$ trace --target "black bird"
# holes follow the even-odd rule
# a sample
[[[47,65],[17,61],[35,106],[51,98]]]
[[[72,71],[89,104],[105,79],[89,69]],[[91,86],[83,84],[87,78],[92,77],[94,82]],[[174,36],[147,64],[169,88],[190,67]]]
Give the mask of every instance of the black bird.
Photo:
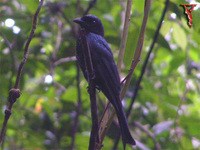
[[[73,21],[81,26],[81,28],[85,28],[86,34],[87,39],[91,55],[91,57],[93,65],[95,77],[94,81],[95,83],[108,99],[114,107],[118,118],[121,131],[124,148],[125,150],[126,144],[127,143],[135,146],[135,142],[130,133],[126,117],[120,98],[120,80],[119,75],[113,56],[112,52],[107,42],[104,38],[104,30],[103,25],[100,19],[93,15],[87,15],[80,18],[78,18]],[[80,34],[76,45],[76,54],[77,60],[80,66],[86,80],[88,79],[87,74],[82,46],[81,43],[81,39]]]

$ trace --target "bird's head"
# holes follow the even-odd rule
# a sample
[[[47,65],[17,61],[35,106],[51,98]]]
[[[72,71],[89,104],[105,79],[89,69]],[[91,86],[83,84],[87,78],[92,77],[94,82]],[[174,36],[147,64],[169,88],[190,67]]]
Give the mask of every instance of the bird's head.
[[[73,21],[81,26],[81,28],[86,28],[84,29],[88,32],[94,33],[100,35],[104,37],[104,30],[103,25],[100,19],[93,15],[88,15],[84,16],[82,18],[78,18]]]

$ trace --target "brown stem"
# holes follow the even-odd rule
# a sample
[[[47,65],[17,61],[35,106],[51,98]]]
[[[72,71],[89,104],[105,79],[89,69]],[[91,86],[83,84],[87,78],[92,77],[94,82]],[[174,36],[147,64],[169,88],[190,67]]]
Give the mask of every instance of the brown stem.
[[[145,3],[144,16],[141,29],[137,45],[134,56],[132,61],[131,68],[129,72],[130,72],[125,84],[122,89],[121,92],[120,98],[123,99],[130,83],[131,77],[135,68],[137,65],[140,59],[141,54],[143,45],[144,37],[144,35],[148,18],[148,17],[150,10],[151,0],[146,0]],[[112,121],[114,118],[115,114],[115,110],[114,109],[110,115],[109,114],[109,119],[106,119],[108,115],[108,109],[103,110],[106,112],[102,117],[104,121],[100,126],[100,142],[103,142],[105,135],[108,131],[110,124],[111,126]],[[109,105],[109,104],[110,103],[106,104]]]
[[[37,26],[37,18],[41,8],[44,0],[41,0],[39,5],[37,9],[35,14],[34,15],[33,24],[31,32],[25,46],[24,53],[24,57],[22,61],[21,62],[20,66],[19,66],[16,80],[14,88],[9,91],[9,105],[7,109],[5,111],[5,115],[3,125],[0,136],[0,145],[2,144],[5,133],[6,128],[7,124],[8,121],[11,115],[12,111],[12,107],[15,102],[16,102],[17,98],[19,98],[21,94],[20,90],[18,89],[20,81],[23,68],[24,65],[27,59],[28,55],[28,51],[29,45],[34,35],[35,30]]]
[[[74,148],[76,136],[77,128],[78,130],[79,117],[81,113],[82,106],[81,97],[80,81],[80,69],[78,63],[76,63],[77,67],[77,84],[78,100],[78,104],[76,112],[77,112],[74,123],[73,127],[72,140],[71,146],[70,150],[73,150]]]
[[[54,66],[56,66],[62,63],[64,63],[72,61],[76,61],[76,57],[74,56],[70,57],[62,58],[58,60],[54,63]]]
[[[169,0],[166,0],[165,8],[164,9],[161,17],[160,20],[158,27],[156,32],[152,43],[149,51],[147,55],[144,63],[142,68],[140,76],[137,82],[135,87],[136,87],[133,93],[134,93],[132,99],[131,103],[127,112],[127,116],[129,116],[133,107],[133,105],[137,96],[140,86],[140,84],[144,75],[144,73],[146,69],[148,61],[150,57],[150,55],[153,49],[158,37],[159,33],[162,23],[163,20],[167,10],[169,4]]]
[[[37,27],[37,18],[41,8],[44,0],[41,0],[39,5],[37,9],[35,14],[34,15],[33,23],[31,32],[25,46],[24,55],[24,57],[19,67],[16,80],[14,88],[16,88],[16,90],[19,86],[20,81],[23,68],[24,64],[25,64],[28,57],[28,51],[29,45],[34,35],[34,33]]]
[[[90,139],[89,150],[95,150],[95,147],[98,142],[99,142],[98,129],[98,113],[96,99],[96,92],[94,80],[94,71],[89,48],[87,40],[86,35],[85,29],[81,29],[80,31],[81,41],[82,46],[85,60],[85,63],[86,69],[88,73],[88,80],[89,86],[88,90],[90,95],[91,111],[92,121],[92,127]]]
[[[146,135],[149,135],[153,140],[156,148],[154,149],[156,150],[160,150],[161,148],[160,144],[157,142],[155,135],[146,128],[141,124],[138,122],[133,122],[133,126],[134,125],[142,130],[148,134]]]

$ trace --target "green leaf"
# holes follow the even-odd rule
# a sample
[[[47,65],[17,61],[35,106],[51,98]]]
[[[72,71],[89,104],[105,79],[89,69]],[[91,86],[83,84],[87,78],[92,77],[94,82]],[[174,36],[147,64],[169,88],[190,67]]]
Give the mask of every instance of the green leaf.
[[[67,89],[61,96],[62,99],[68,102],[76,102],[77,100],[77,91],[76,87],[71,87]]]
[[[24,3],[27,7],[27,8],[31,13],[35,13],[35,11],[36,11],[39,4],[39,0],[23,0],[22,3]]]
[[[157,43],[161,46],[167,49],[170,49],[169,43],[166,41],[162,34],[159,34],[156,42]],[[146,32],[150,38],[153,34],[153,38],[154,37],[156,30],[148,28],[147,30],[146,28]]]
[[[166,33],[169,33],[171,28],[172,28],[172,22],[170,21],[165,21],[164,24],[163,22],[160,30],[160,32],[164,37],[168,34]]]
[[[190,150],[188,149],[193,149],[193,145],[192,144],[191,139],[187,138],[189,137],[182,136],[181,139],[181,143],[184,148]]]
[[[192,60],[194,60],[197,64],[199,62],[200,56],[200,50],[198,49],[193,48],[192,50],[192,47],[189,51],[189,55]]]
[[[182,65],[185,60],[185,56],[184,53],[179,52],[179,53],[174,54],[174,57],[170,63],[169,73],[175,70],[177,70],[177,68],[181,65]]]
[[[182,50],[185,50],[187,46],[187,37],[185,31],[180,27],[181,26],[176,23],[174,23],[173,26],[173,30],[172,34],[175,41],[178,46],[181,47]]]
[[[124,56],[124,62],[126,65],[130,65],[130,63],[133,57],[135,50],[138,39],[139,33],[139,29],[137,29],[139,28],[135,29],[129,32],[128,38],[127,41],[126,48]]]

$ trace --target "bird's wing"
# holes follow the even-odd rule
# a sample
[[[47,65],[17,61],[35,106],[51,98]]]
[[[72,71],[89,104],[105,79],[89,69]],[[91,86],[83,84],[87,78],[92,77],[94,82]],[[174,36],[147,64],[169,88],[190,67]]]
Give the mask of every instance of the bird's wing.
[[[92,37],[88,36],[88,41],[91,53],[92,60],[94,68],[95,74],[95,79],[96,83],[100,88],[107,98],[110,100],[114,99],[119,96],[120,92],[120,80],[119,75],[113,56],[112,52],[108,44],[104,38],[100,36],[96,35],[94,35],[90,36]]]

